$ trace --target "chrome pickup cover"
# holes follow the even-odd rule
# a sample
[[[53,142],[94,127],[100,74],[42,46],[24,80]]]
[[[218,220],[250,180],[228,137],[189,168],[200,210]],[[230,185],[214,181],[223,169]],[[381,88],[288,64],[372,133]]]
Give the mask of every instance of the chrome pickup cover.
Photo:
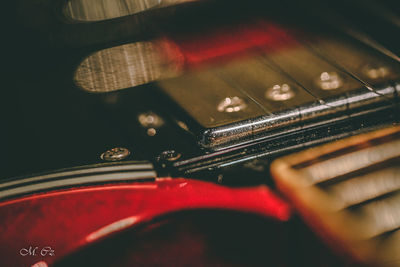
[[[317,123],[328,123],[334,120],[341,120],[374,111],[385,107],[397,105],[400,88],[400,66],[396,61],[360,44],[343,39],[319,36],[318,38],[298,39],[290,38],[290,44],[283,38],[280,43],[260,48],[258,52],[229,62],[208,68],[202,68],[179,77],[158,82],[161,89],[183,108],[200,128],[199,142],[202,147],[218,150],[231,146],[246,143],[261,137],[270,137],[306,128]]]

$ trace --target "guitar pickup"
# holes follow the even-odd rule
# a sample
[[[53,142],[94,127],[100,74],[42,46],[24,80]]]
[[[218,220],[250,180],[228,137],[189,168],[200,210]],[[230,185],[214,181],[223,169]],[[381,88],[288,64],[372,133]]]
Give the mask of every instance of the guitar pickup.
[[[201,147],[213,150],[219,150],[248,143],[265,138],[270,138],[289,133],[354,117],[397,105],[398,99],[400,71],[398,63],[362,45],[343,40],[322,38],[308,42],[297,41],[292,38],[282,38],[281,43],[275,41],[274,47],[262,47],[255,53],[244,56],[237,60],[224,64],[215,65],[207,68],[203,67],[179,77],[158,82],[158,86],[190,116],[184,119],[190,130],[199,136],[198,141]]]
[[[400,127],[396,126],[345,139],[319,147],[314,148],[276,160],[271,164],[271,172],[278,188],[293,204],[303,217],[324,240],[340,253],[348,256],[361,263],[374,266],[400,266],[400,257],[398,253],[400,245]]]

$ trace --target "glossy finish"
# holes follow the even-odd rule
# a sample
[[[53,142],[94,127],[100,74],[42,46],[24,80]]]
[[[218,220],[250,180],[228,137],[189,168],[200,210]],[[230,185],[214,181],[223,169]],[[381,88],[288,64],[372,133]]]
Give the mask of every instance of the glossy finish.
[[[313,120],[321,120],[326,119],[330,116],[336,115],[338,119],[345,114],[345,112],[351,113],[354,112],[353,116],[357,115],[356,108],[363,109],[367,112],[369,106],[376,104],[387,105],[394,105],[398,99],[394,86],[389,86],[374,91],[366,89],[355,90],[347,95],[340,97],[332,97],[325,100],[325,102],[316,102],[310,103],[301,107],[275,113],[276,114],[267,115],[207,130],[203,134],[200,144],[206,148],[221,149],[230,145],[236,145],[254,140],[261,135],[262,136],[276,135],[275,129],[286,133],[285,127],[293,126],[299,123],[307,123]],[[301,127],[306,128],[307,124]]]
[[[49,264],[82,246],[124,229],[133,227],[149,221],[159,216],[186,210],[211,209],[219,209],[250,213],[280,221],[286,221],[289,217],[290,213],[288,205],[277,197],[268,189],[264,186],[248,188],[233,189],[195,180],[159,178],[154,182],[142,182],[126,184],[98,186],[48,192],[17,199],[6,201],[0,203],[0,218],[1,222],[0,235],[0,266],[29,266],[44,259]],[[54,257],[48,255],[44,257],[31,255],[23,256],[19,254],[20,250],[31,246],[41,248],[49,246],[54,250]]]
[[[299,37],[297,41],[293,34],[283,31],[271,41],[263,43],[262,53],[248,54],[236,61],[224,62],[206,69],[200,69],[176,78],[157,83],[192,119],[197,128],[200,145],[211,150],[219,150],[252,141],[260,137],[268,137],[287,132],[287,127],[298,127],[305,128],[316,121],[328,122],[330,118],[343,119],[365,112],[374,112],[375,107],[394,106],[399,100],[395,89],[399,81],[398,71],[399,65],[395,62],[360,44],[357,45],[345,38],[319,37]],[[236,112],[220,112],[226,99],[240,99],[242,109],[237,105],[229,110]],[[280,89],[281,83],[287,89],[292,88],[289,94],[280,99],[282,92],[275,94],[275,100],[270,92],[273,88]],[[253,27],[255,40],[258,33],[260,38],[269,34],[255,31],[261,25],[254,23]],[[198,100],[202,101],[202,105],[192,105]],[[372,67],[370,62],[376,62],[378,67]],[[199,55],[205,52],[198,50]]]

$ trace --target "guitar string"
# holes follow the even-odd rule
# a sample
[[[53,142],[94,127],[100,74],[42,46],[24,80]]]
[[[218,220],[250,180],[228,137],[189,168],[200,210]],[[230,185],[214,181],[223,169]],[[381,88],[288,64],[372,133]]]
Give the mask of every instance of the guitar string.
[[[311,91],[293,77],[287,72],[283,69],[277,64],[267,57],[268,56],[264,54],[266,53],[260,53],[261,58],[261,62],[266,66],[269,67],[283,76],[289,79],[289,80],[293,82],[299,87],[314,98],[317,101],[321,103],[322,100],[318,97]]]
[[[252,101],[267,114],[271,115],[272,113],[258,101],[253,97],[243,88],[242,88],[237,84],[230,78],[226,75],[225,75],[220,72],[215,72],[215,75],[225,82],[226,84],[235,90],[238,91],[246,96]]]
[[[320,19],[330,26],[338,30],[342,33],[347,34],[351,38],[357,40],[363,44],[380,53],[392,59],[397,62],[400,62],[400,58],[395,54],[384,46],[373,39],[369,36],[364,33],[357,30],[350,26],[351,24],[344,18],[338,15],[334,16],[332,10],[328,10],[326,6],[318,4],[317,8],[311,13]],[[370,91],[384,98],[389,99],[397,105],[400,105],[400,103],[389,97],[378,92],[376,88],[369,83],[362,79],[357,75],[344,67],[334,59],[325,53],[320,53],[311,45],[309,40],[306,40],[300,36],[297,36],[300,42],[313,53],[317,56],[355,79],[360,82]],[[325,12],[318,12],[318,10],[325,10]],[[320,14],[324,14],[323,16]]]
[[[383,20],[384,20],[392,24],[398,28],[400,28],[400,17],[388,7],[386,6],[382,3],[377,1],[365,0],[356,0],[359,5],[360,6],[365,9],[374,14]]]
[[[392,102],[397,102],[392,98],[391,98],[386,95],[379,92],[375,85],[373,85],[365,80],[366,79],[363,79],[358,75],[344,66],[339,62],[335,59],[328,55],[327,53],[315,48],[310,42],[303,39],[303,45],[312,53],[318,57],[332,65],[338,69],[351,77],[359,82],[363,85],[370,91],[373,92],[379,96],[388,100]]]
[[[368,34],[357,29],[345,18],[337,13],[333,15],[333,10],[329,9],[324,5],[319,4],[318,7],[319,12],[314,10],[313,15],[330,26],[339,30],[340,32],[345,33],[351,37],[357,40],[391,58],[400,63],[400,57],[395,53],[382,44],[377,41]]]
[[[388,98],[387,96],[383,95],[380,93],[372,86],[358,77],[358,76],[344,68],[340,65],[339,64],[335,64],[334,60],[330,59],[325,55],[323,56],[322,57],[320,53],[314,53],[317,51],[313,50],[313,54],[318,56],[332,65],[333,65],[345,73],[349,75],[362,83],[370,90],[375,92],[376,94],[386,98]],[[270,67],[271,67],[271,63],[272,63],[272,67],[280,73],[284,75],[294,82],[310,95],[312,96],[321,103],[324,103],[324,101],[315,96],[312,92],[302,85],[300,82],[296,81],[296,79],[292,77],[278,66],[272,62],[271,62],[267,63],[263,61],[263,65],[264,64]],[[237,87],[239,86],[234,85],[232,81],[226,81],[227,78],[225,76],[225,81],[247,96],[249,98],[261,108],[266,112],[268,112],[266,108],[249,94],[246,90],[239,88]],[[260,53],[261,57],[268,61],[269,61],[263,53]],[[309,45],[308,48],[310,48]]]

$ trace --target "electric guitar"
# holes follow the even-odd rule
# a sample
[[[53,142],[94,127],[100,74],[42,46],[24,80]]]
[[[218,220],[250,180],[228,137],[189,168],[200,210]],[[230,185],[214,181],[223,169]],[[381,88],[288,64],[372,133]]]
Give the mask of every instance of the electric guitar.
[[[266,266],[399,266],[397,239],[398,223],[398,161],[400,70],[400,7],[396,1],[281,1],[275,4],[268,1],[182,0],[155,1],[149,0],[20,0],[10,3],[9,36],[3,94],[5,111],[2,123],[5,134],[0,182],[0,266]]]

